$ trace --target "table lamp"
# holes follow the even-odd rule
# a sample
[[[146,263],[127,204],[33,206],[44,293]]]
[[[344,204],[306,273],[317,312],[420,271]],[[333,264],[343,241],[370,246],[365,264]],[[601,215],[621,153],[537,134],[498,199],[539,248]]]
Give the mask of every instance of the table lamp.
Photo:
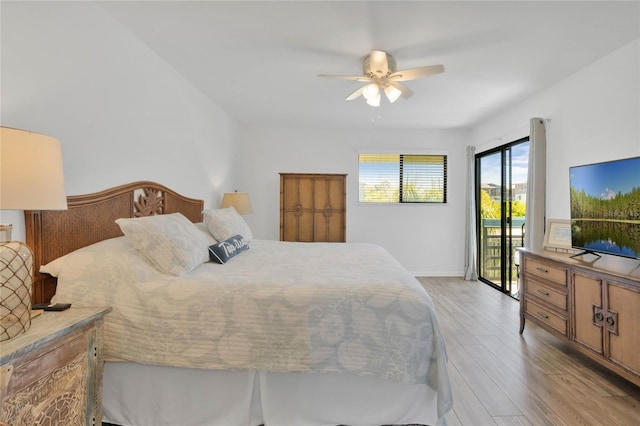
[[[248,193],[242,192],[238,192],[237,190],[232,193],[224,193],[220,208],[225,208],[231,206],[236,210],[238,214],[243,215],[252,213],[252,207],[249,198]]]
[[[0,127],[0,210],[67,210],[60,142],[55,138],[27,131],[4,127]],[[31,324],[31,300],[33,276],[33,257],[31,249],[22,241],[11,241],[12,224],[0,224],[0,341],[8,340],[28,330]]]

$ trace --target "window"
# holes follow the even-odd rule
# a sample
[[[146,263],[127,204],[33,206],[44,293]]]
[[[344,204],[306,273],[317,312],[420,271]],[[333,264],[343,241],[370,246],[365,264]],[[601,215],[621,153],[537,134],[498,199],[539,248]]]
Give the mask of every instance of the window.
[[[383,154],[382,154],[359,154],[359,202],[372,203],[446,203],[447,159],[446,155]]]

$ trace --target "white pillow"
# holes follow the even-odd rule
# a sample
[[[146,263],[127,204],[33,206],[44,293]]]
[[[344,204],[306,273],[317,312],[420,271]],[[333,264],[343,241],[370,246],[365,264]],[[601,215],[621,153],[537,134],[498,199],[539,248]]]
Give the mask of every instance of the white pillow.
[[[46,273],[54,277],[58,277],[66,262],[71,256],[71,252],[58,258],[44,265],[40,265],[39,272],[42,273]]]
[[[211,234],[207,226],[204,222],[199,222],[194,225],[203,233],[204,233],[207,238],[209,242],[209,245],[214,244],[218,242]]]
[[[232,206],[223,209],[205,210],[203,212],[204,220],[210,232],[217,241],[223,241],[236,235],[241,235],[246,242],[250,242],[253,238],[251,229],[248,225]]]
[[[122,218],[115,221],[125,235],[136,249],[161,272],[172,275],[180,276],[190,272],[201,264],[208,261],[208,248],[209,242],[206,236],[196,226],[180,213],[160,215],[136,218]]]

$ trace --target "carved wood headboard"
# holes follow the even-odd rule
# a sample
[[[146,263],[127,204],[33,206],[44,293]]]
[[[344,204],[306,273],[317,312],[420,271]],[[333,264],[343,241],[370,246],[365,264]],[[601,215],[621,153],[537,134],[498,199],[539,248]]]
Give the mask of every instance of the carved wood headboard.
[[[36,303],[48,302],[55,293],[57,279],[47,274],[39,273],[39,267],[59,257],[78,249],[103,240],[123,235],[115,221],[119,218],[129,218],[179,212],[193,222],[201,222],[204,201],[185,197],[162,185],[147,180],[123,185],[95,193],[67,197],[68,210],[60,211],[34,210],[25,212],[26,242],[34,252],[34,277],[32,301]]]

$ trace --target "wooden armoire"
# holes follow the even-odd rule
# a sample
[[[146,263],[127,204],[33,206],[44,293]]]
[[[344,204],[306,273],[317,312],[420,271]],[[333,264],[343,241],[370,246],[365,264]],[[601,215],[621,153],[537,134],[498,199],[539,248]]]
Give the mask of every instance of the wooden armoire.
[[[280,241],[316,242],[346,242],[346,174],[318,174],[280,173]]]

